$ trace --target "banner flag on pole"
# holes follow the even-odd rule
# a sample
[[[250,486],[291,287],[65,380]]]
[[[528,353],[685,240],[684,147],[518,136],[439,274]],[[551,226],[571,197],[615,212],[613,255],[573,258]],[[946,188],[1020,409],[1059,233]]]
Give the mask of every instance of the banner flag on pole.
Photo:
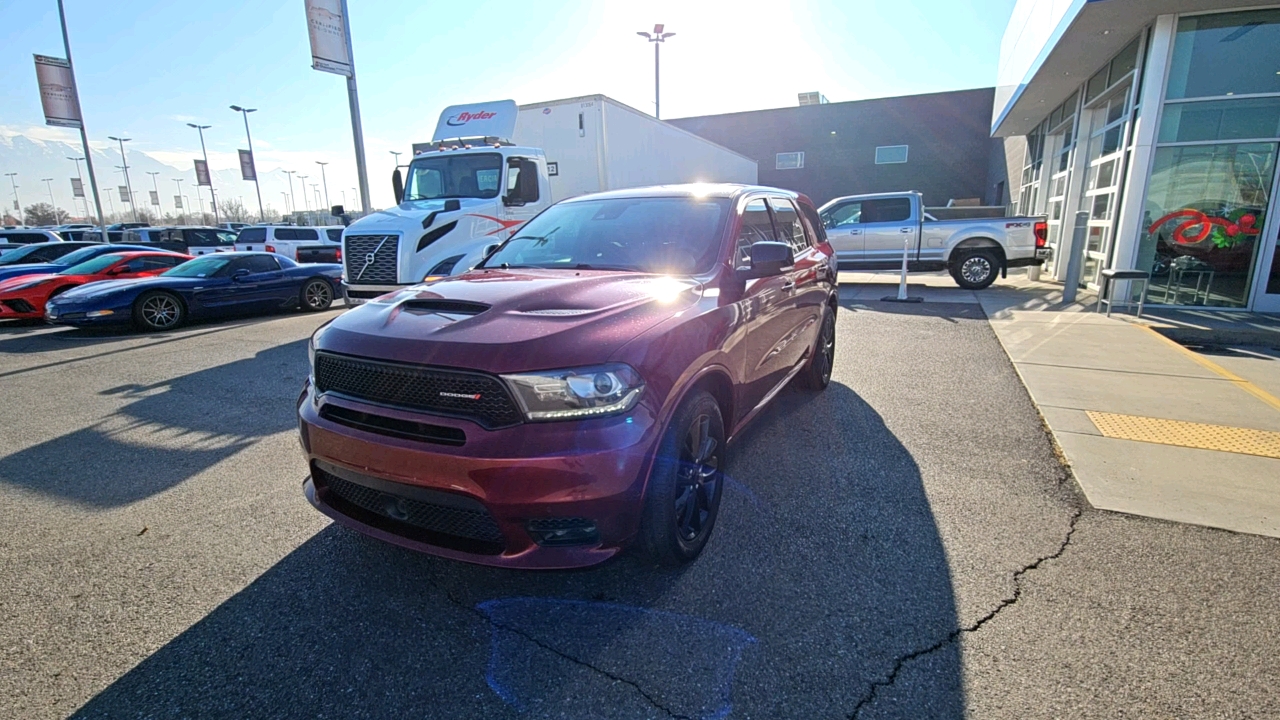
[[[84,198],[85,196],[82,182],[80,178],[70,178],[74,197]]]
[[[203,160],[197,159],[194,162],[197,181],[199,186],[211,186],[211,180],[207,163]]]
[[[131,204],[131,200],[127,186],[118,186],[118,192],[122,203],[126,203]]]
[[[39,55],[34,55],[37,80],[41,97],[41,102],[47,125],[74,128],[81,128],[83,123],[80,105],[70,64],[64,59]]]
[[[242,149],[238,151],[239,155],[239,159],[242,175],[242,179],[246,181],[256,181],[256,170],[254,164],[254,160],[251,151]]]
[[[150,195],[151,204],[158,207],[161,205],[159,197],[158,192],[154,190],[148,191]]]
[[[183,206],[182,205],[182,195],[175,195],[174,197],[175,209],[181,210]]]
[[[352,64],[348,52],[345,27],[346,21],[342,13],[342,0],[306,0],[306,9],[313,64],[313,69],[341,75],[348,77],[352,77]]]

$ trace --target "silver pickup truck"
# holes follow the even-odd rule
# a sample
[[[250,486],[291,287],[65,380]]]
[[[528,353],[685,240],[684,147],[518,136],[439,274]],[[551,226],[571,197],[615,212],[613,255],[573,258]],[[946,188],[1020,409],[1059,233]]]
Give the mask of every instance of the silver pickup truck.
[[[966,289],[982,289],[993,283],[1007,268],[1040,265],[1051,253],[1046,246],[1047,223],[1044,217],[996,217],[944,220],[935,219],[922,204],[922,195],[914,192],[902,192],[848,196],[834,199],[818,209],[841,270],[869,270],[900,269],[906,250],[909,271],[949,271],[957,284]]]

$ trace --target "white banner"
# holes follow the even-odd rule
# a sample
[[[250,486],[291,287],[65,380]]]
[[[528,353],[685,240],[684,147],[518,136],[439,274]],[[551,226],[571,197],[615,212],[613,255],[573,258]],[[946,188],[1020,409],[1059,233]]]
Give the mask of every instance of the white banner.
[[[120,197],[122,203],[126,203],[131,204],[131,200],[129,192],[127,186],[118,186],[118,193]]]
[[[182,195],[174,195],[174,201],[175,209],[182,209],[183,205],[182,204]]]
[[[343,16],[342,0],[305,0],[307,19],[313,62],[313,69],[351,77],[352,69],[346,41],[346,20]]]
[[[82,180],[78,178],[70,178],[73,192],[73,197],[77,197],[81,198],[85,197]]]
[[[73,75],[68,60],[40,55],[34,55],[37,78],[46,125],[76,128],[82,127],[82,117]]]
[[[242,149],[238,151],[242,175],[242,179],[246,181],[256,181],[256,170],[254,164],[253,157],[250,151]]]
[[[148,191],[150,195],[151,204],[158,207],[161,205],[158,192],[154,190],[152,191]]]

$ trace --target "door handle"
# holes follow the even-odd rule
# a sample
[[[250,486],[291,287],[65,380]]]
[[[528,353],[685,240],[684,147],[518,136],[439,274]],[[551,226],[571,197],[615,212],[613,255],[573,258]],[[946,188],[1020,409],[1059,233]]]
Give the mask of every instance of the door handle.
[[[796,284],[794,279],[787,279],[782,286],[782,292],[794,292]]]
[[[848,232],[851,235],[860,235],[862,231],[858,230],[852,230]]]
[[[913,228],[909,227],[904,227],[899,229],[900,234],[901,233],[908,233],[912,232]]]

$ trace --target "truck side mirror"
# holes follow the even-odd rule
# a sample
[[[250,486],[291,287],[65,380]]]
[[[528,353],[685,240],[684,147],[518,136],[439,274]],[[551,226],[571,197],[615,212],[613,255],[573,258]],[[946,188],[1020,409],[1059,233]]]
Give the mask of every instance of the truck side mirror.
[[[738,275],[742,280],[768,277],[778,275],[794,266],[794,255],[792,247],[789,243],[768,241],[762,241],[750,245],[750,267],[738,269]]]
[[[443,209],[444,212],[453,212],[461,209],[461,205],[460,200],[454,198],[452,199],[447,199],[444,204]]]
[[[345,212],[344,206],[340,205],[333,205],[330,210],[330,215],[334,217],[341,217]]]
[[[393,192],[397,204],[401,204],[404,194],[404,186],[402,176],[399,168],[395,168],[392,178]]]

